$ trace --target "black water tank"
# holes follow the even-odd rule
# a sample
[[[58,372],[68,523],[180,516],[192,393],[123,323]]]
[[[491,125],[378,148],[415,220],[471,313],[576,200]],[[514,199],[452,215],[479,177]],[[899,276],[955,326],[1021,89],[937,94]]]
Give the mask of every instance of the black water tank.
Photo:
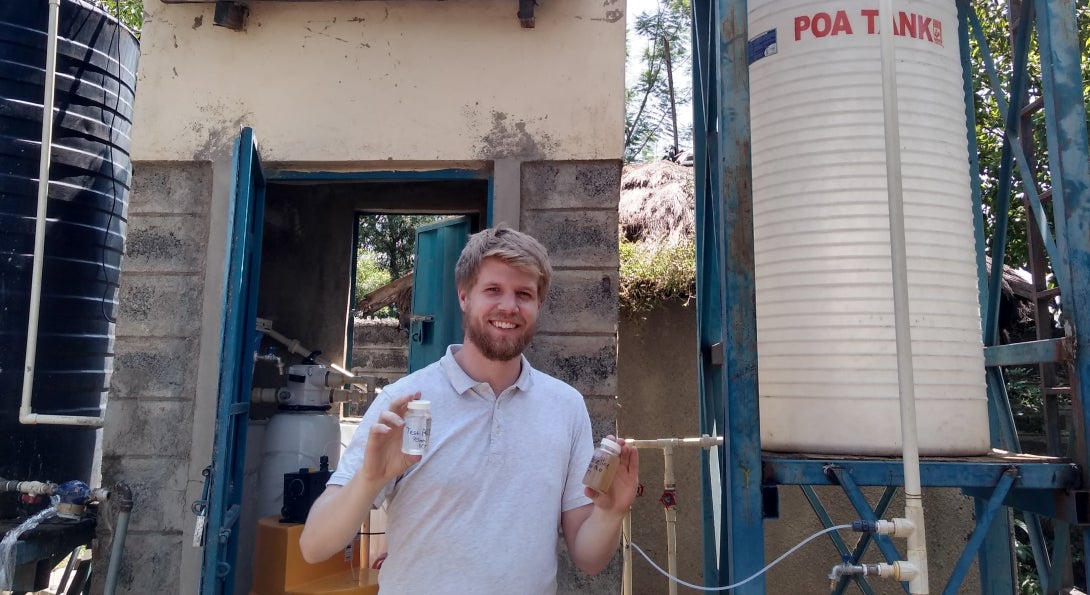
[[[131,176],[129,141],[139,48],[134,35],[101,9],[80,1],[61,1],[56,84],[43,277],[33,402],[34,413],[96,416],[102,413],[113,364],[116,304],[120,263],[125,240],[127,203]],[[46,58],[48,5],[45,0],[0,1],[0,437],[0,478],[22,480],[90,480],[96,437],[94,428],[48,425],[21,425],[17,419],[21,398],[31,285]]]

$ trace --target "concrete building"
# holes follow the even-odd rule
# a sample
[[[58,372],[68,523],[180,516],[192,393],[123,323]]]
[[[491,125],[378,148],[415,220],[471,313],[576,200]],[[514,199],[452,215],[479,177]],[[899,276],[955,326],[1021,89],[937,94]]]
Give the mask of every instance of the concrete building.
[[[128,246],[122,269],[115,366],[102,447],[104,481],[131,483],[136,501],[124,554],[119,593],[196,593],[202,578],[202,549],[193,545],[196,520],[190,504],[203,498],[204,470],[212,463],[219,394],[226,275],[231,272],[230,238],[236,182],[232,149],[242,127],[253,128],[268,183],[257,316],[271,318],[278,331],[341,362],[345,354],[354,216],[357,211],[467,213],[477,226],[505,222],[537,236],[551,251],[557,273],[530,357],[536,366],[570,382],[585,395],[597,437],[615,428],[616,360],[617,214],[623,131],[625,31],[623,0],[551,0],[535,7],[536,28],[521,28],[514,0],[470,2],[253,2],[243,31],[214,26],[215,4],[146,2],[132,150],[135,177],[128,212]],[[617,565],[593,580],[563,569],[562,592],[616,592]],[[235,567],[248,563],[241,547]]]

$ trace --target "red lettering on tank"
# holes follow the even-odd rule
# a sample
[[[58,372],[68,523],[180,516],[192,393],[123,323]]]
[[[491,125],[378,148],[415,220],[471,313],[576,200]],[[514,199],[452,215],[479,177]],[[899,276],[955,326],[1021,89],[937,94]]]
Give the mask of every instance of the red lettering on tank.
[[[853,33],[846,11],[841,10],[836,13],[831,34],[836,35],[845,34],[849,35]]]
[[[828,13],[821,12],[814,15],[812,19],[811,32],[814,36],[819,38],[827,36],[830,32],[832,21]]]
[[[879,11],[876,9],[861,9],[861,15],[867,18],[867,34],[878,34],[878,20],[877,22]]]
[[[807,15],[801,15],[794,18],[795,29],[795,41],[799,41],[801,38],[802,32],[809,29],[811,18]]]

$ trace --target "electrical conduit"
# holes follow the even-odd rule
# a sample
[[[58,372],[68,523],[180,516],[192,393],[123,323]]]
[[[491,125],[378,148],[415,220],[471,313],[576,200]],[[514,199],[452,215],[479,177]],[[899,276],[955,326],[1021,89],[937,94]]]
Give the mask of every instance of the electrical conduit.
[[[883,103],[885,134],[885,146],[890,229],[893,291],[904,477],[905,505],[905,517],[916,527],[907,537],[908,563],[915,567],[916,572],[909,582],[909,592],[914,595],[926,595],[928,591],[928,575],[918,445],[907,277],[907,255],[904,222],[904,213],[896,74],[893,25],[895,17],[891,0],[880,0],[879,5]]]
[[[48,13],[47,45],[46,54],[40,159],[31,290],[29,307],[24,376],[19,417],[20,424],[45,424],[102,427],[104,420],[102,416],[45,415],[33,413],[32,403],[41,299],[43,269],[52,139],[53,113],[60,0],[49,0]]]

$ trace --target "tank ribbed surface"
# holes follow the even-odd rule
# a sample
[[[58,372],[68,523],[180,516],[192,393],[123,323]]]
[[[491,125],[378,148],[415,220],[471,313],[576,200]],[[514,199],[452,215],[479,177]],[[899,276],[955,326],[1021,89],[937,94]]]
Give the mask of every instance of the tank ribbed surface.
[[[900,454],[900,426],[884,139],[880,44],[876,4],[855,1],[750,0],[751,91],[755,257],[762,447],[770,450],[871,455]],[[989,444],[962,76],[954,1],[922,0],[909,4],[897,3],[896,52],[911,325],[921,453],[938,455],[969,455],[987,452]]]
[[[99,415],[104,404],[113,365],[115,324],[120,264],[126,232],[126,210],[131,178],[129,139],[139,49],[135,36],[104,11],[87,4],[65,0],[60,5],[55,103],[43,276],[33,404],[36,414]],[[22,387],[31,285],[46,58],[48,6],[44,0],[0,3],[0,384],[0,434],[4,434],[5,450],[0,460],[0,478],[61,481],[89,478],[95,447],[95,429],[45,425],[20,425],[18,416]]]

